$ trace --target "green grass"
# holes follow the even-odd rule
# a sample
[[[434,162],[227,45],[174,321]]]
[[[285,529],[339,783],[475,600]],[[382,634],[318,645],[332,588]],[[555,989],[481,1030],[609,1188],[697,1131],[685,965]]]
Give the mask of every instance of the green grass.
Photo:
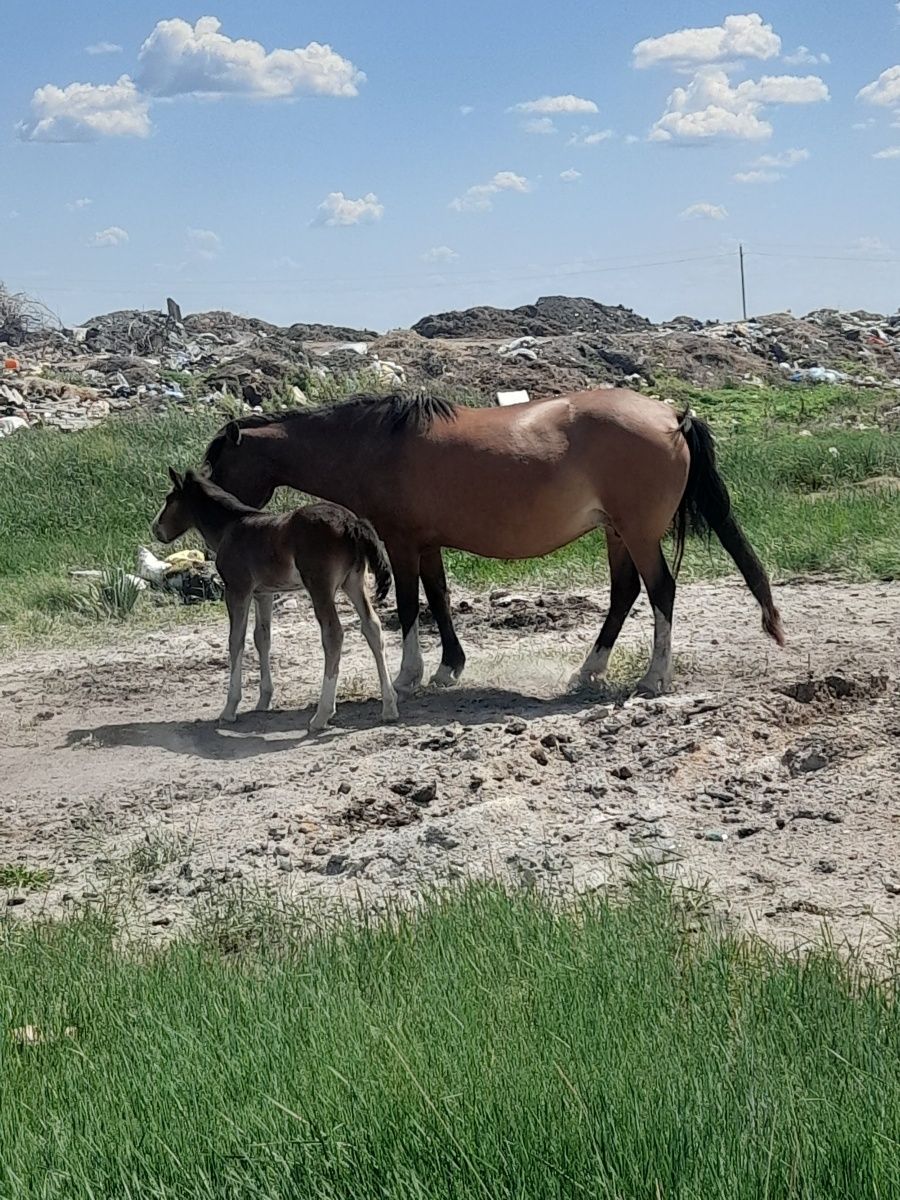
[[[430,902],[419,915],[311,934],[302,914],[269,915],[255,950],[228,956],[208,937],[159,950],[115,951],[111,931],[90,919],[42,929],[8,925],[0,947],[0,1078],[0,1194],[19,1200],[204,1200],[251,1197],[333,1200],[546,1200],[581,1196],[606,1200],[883,1200],[900,1195],[900,1018],[896,994],[825,951],[790,960],[757,943],[686,933],[684,919],[659,887],[644,885],[625,901],[593,899],[563,913],[532,895],[482,888]],[[34,1027],[31,1046],[15,1040],[25,1025]]]
[[[11,890],[41,890],[52,880],[52,872],[46,869],[29,867],[26,863],[0,863],[0,888]]]
[[[5,641],[63,636],[97,618],[74,613],[68,570],[81,567],[132,568],[136,547],[149,539],[149,526],[168,489],[166,467],[196,464],[222,417],[208,409],[187,411],[177,408],[153,418],[121,417],[75,435],[35,429],[0,442],[0,625],[6,624]],[[813,435],[800,437],[797,406],[803,403],[821,418],[842,411],[851,400],[882,406],[887,402],[872,392],[833,388],[725,389],[712,393],[681,389],[700,414],[711,415],[720,431],[720,461],[740,518],[750,538],[773,573],[784,576],[826,571],[856,578],[892,578],[900,574],[900,496],[851,491],[852,484],[877,475],[900,475],[900,434],[874,430],[832,429],[810,420]],[[452,576],[462,583],[495,585],[537,579],[553,584],[595,583],[606,574],[602,536],[596,534],[541,560],[511,563],[452,553],[448,556]],[[685,565],[685,578],[712,577],[733,571],[733,565],[718,546],[690,545]],[[137,601],[135,621],[153,621],[155,611],[149,598]]]

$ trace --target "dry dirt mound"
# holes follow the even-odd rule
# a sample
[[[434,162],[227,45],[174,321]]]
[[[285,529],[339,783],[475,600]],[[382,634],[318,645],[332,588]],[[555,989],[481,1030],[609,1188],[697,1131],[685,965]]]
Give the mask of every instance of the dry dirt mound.
[[[216,624],[91,651],[18,655],[0,666],[0,835],[3,861],[54,872],[49,888],[0,893],[10,913],[23,919],[90,903],[114,885],[127,898],[137,920],[160,932],[185,928],[196,914],[231,902],[232,889],[265,887],[327,900],[410,898],[436,883],[487,874],[574,891],[601,887],[637,858],[692,885],[705,884],[716,909],[782,942],[815,935],[826,921],[838,938],[863,939],[875,954],[884,951],[900,912],[900,827],[896,819],[896,781],[900,767],[900,696],[894,680],[900,646],[900,586],[820,583],[778,589],[790,644],[780,653],[762,639],[746,589],[729,583],[682,588],[676,618],[677,691],[660,702],[624,702],[625,687],[605,698],[565,693],[564,681],[598,631],[602,596],[528,592],[456,597],[460,631],[471,660],[461,687],[424,693],[404,704],[400,726],[382,727],[370,659],[350,616],[337,720],[332,731],[310,741],[303,730],[320,681],[317,626],[303,610],[280,615],[274,641],[277,712],[243,715],[233,729],[216,725],[225,685],[224,630]],[[643,601],[626,625],[620,669],[625,680],[641,674],[652,621]],[[399,635],[388,632],[390,659],[399,661]],[[425,646],[435,658],[435,636],[426,630]]]
[[[413,331],[427,338],[502,338],[523,336],[548,337],[570,333],[618,333],[651,327],[649,320],[620,305],[612,307],[584,297],[551,296],[539,298],[534,305],[525,305],[511,310],[482,306],[426,316],[412,326]]]

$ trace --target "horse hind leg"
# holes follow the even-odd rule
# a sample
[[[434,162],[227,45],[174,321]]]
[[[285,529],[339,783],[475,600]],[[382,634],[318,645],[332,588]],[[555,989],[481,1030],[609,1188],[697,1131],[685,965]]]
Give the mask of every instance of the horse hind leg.
[[[325,662],[322,687],[316,711],[308,726],[310,733],[317,733],[325,727],[336,712],[336,693],[343,640],[343,631],[334,601],[334,593],[332,589],[309,588],[314,609],[320,628]]]
[[[605,678],[611,652],[624,623],[640,592],[640,578],[636,567],[623,541],[613,530],[609,529],[606,536],[607,544],[607,554],[610,570],[610,604],[598,637],[582,666],[572,677],[569,684],[570,688],[595,685]]]
[[[254,641],[259,658],[260,668],[260,687],[257,711],[267,711],[270,706],[273,693],[273,686],[271,674],[270,657],[272,617],[274,597],[270,595],[263,595],[255,597],[255,608]]]
[[[672,625],[676,585],[665,559],[658,538],[626,536],[627,547],[647,590],[654,617],[654,640],[651,661],[647,672],[637,685],[637,695],[650,697],[658,695],[668,690],[672,676]]]
[[[382,720],[387,721],[396,721],[399,717],[396,692],[391,682],[386,664],[383,631],[380,621],[370,602],[365,586],[364,572],[352,571],[342,587],[359,615],[362,631],[374,657],[382,695]]]

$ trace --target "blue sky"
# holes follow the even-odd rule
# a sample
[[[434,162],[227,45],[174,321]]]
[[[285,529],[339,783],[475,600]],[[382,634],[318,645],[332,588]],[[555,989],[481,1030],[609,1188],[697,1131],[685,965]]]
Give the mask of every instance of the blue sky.
[[[115,307],[159,307],[171,293],[186,311],[220,306],[282,322],[316,319],[388,329],[430,312],[480,303],[513,305],[556,291],[627,304],[657,319],[685,312],[726,319],[739,313],[738,240],[747,246],[748,304],[754,312],[832,306],[895,310],[900,302],[900,11],[894,0],[859,0],[854,6],[776,2],[747,9],[698,0],[685,3],[465,0],[442,6],[402,0],[378,7],[356,0],[130,4],[102,0],[3,0],[3,70],[0,74],[0,280],[43,297],[69,323]]]

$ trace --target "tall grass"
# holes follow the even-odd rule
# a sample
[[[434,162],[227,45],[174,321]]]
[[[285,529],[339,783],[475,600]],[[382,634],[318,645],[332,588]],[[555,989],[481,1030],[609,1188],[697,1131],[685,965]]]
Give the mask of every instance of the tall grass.
[[[0,952],[0,1012],[8,1031],[33,1026],[33,1045],[0,1038],[0,1194],[22,1200],[73,1200],[126,1197],[184,1200],[241,1197],[542,1200],[552,1197],[854,1200],[900,1196],[900,1022],[896,996],[822,951],[802,961],[780,958],[759,944],[686,935],[677,911],[660,889],[647,886],[624,904],[595,899],[563,914],[532,896],[479,887],[378,926],[343,926],[313,937],[292,936],[270,916],[260,947],[235,960],[201,939],[153,953],[116,953],[108,929],[88,921],[41,929],[7,928]]]

